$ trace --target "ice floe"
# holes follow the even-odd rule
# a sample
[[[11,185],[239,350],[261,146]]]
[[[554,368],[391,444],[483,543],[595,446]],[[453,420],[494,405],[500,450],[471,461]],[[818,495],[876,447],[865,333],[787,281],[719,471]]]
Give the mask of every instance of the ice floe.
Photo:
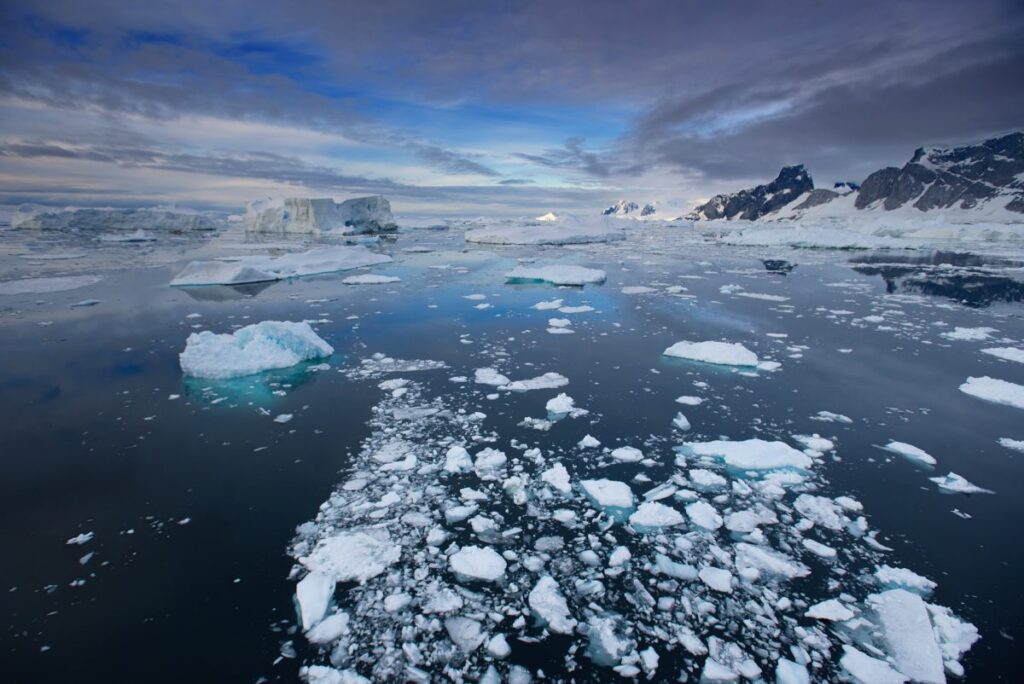
[[[78,276],[62,276],[27,278],[12,280],[0,281],[0,295],[42,294],[72,290],[95,284],[103,280],[103,276],[91,275],[82,275]]]
[[[935,458],[923,450],[915,446],[903,442],[895,441],[891,441],[883,447],[886,450],[900,455],[909,460],[931,466],[935,466],[937,462]]]
[[[1006,381],[985,376],[980,377],[968,377],[967,381],[959,386],[960,391],[980,399],[991,402],[1024,409],[1024,386]]]
[[[504,274],[507,282],[548,282],[556,285],[577,286],[602,283],[606,280],[606,273],[602,270],[567,264],[552,264],[539,266],[521,265]]]
[[[535,221],[522,224],[500,224],[469,230],[465,232],[465,241],[471,243],[515,245],[560,245],[618,241],[626,238],[622,223],[605,217],[593,217],[583,218],[569,217],[549,219],[543,217]]]
[[[328,356],[334,352],[333,348],[313,331],[309,324],[304,322],[264,321],[259,323],[246,326],[229,334],[218,334],[208,331],[190,334],[184,350],[179,356],[181,367],[184,373],[191,376],[214,379],[225,379],[254,374],[269,370],[290,367],[304,361]]]
[[[680,341],[667,348],[663,353],[668,356],[719,365],[756,367],[760,361],[756,354],[741,344],[712,341],[696,342]]]

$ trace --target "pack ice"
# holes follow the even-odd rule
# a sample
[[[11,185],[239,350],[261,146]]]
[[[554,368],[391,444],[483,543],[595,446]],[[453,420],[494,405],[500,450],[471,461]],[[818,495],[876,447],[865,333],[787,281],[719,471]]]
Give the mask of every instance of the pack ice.
[[[328,343],[318,336],[306,322],[265,321],[246,326],[230,334],[218,334],[208,331],[191,334],[187,339],[185,349],[179,356],[182,369],[186,375],[214,379],[225,379],[254,374],[269,370],[289,367],[308,360],[329,356],[335,350]]]

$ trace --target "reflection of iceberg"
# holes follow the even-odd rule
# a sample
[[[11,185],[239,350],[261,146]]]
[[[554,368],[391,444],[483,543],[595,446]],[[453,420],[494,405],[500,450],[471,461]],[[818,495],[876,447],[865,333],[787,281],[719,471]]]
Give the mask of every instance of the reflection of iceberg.
[[[192,288],[182,288],[190,297],[197,301],[228,301],[243,298],[255,297],[263,291],[273,285],[275,281],[264,281],[264,282],[229,285],[216,285]]]
[[[968,306],[985,307],[995,302],[1024,302],[1024,283],[1012,273],[1023,264],[1019,261],[979,256],[967,253],[936,252],[924,257],[901,257],[893,255],[865,257],[855,261],[854,270],[865,275],[878,275],[885,281],[887,293],[905,292],[950,298]]]
[[[254,256],[208,261],[191,261],[171,282],[171,286],[231,285],[272,281],[341,271],[388,262],[392,260],[389,256],[372,252],[361,246],[334,246],[315,248],[304,252],[287,254],[278,257]]]
[[[243,401],[247,404],[251,403],[257,406],[269,406],[286,394],[285,389],[292,391],[313,379],[321,369],[326,369],[328,365],[309,361],[284,369],[278,369],[242,377],[226,379],[214,379],[183,376],[183,394],[191,400],[214,405],[222,403],[235,404]]]

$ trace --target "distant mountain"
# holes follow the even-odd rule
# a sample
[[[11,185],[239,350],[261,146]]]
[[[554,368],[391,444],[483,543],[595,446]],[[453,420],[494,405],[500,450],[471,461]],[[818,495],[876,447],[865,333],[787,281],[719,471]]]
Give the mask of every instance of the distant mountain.
[[[609,207],[602,212],[602,215],[611,216],[611,215],[622,216],[636,213],[640,211],[640,206],[635,202],[628,202],[625,200],[620,200],[615,204]]]
[[[814,189],[813,181],[803,165],[783,167],[776,179],[766,185],[760,185],[731,194],[721,194],[714,197],[687,216],[689,220],[737,219],[754,220],[776,211],[804,194]]]
[[[609,216],[625,216],[645,218],[653,218],[657,214],[659,202],[650,202],[645,204],[641,207],[638,203],[624,200],[619,200],[617,203],[602,211],[602,215]]]
[[[832,189],[814,188],[813,181],[803,166],[784,167],[774,182],[734,193],[717,195],[687,215],[687,220],[740,219],[744,220],[798,218],[815,208],[815,215],[827,216],[832,211],[845,213],[876,210],[916,209],[922,212],[938,209],[954,209],[968,211],[985,209],[987,213],[1008,211],[1024,214],[1024,133],[1018,132],[975,145],[951,148],[919,148],[903,168],[889,167],[873,172],[860,184],[849,182],[835,183]],[[848,198],[841,203],[838,198]]]

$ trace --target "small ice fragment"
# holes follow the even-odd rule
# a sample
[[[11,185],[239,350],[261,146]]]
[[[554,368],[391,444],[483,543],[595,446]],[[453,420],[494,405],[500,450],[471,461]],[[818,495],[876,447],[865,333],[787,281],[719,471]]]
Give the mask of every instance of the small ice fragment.
[[[959,475],[953,472],[949,472],[946,476],[929,478],[932,482],[936,483],[941,490],[950,493],[974,494],[987,493],[994,493],[993,491],[975,485]]]
[[[449,557],[449,565],[456,574],[471,579],[492,582],[497,580],[504,576],[507,563],[501,556],[488,547],[465,546]]]
[[[94,533],[90,531],[90,532],[81,533],[71,538],[66,541],[66,545],[80,545],[90,542],[94,537]]]
[[[666,349],[663,355],[718,365],[743,366],[757,366],[759,361],[757,355],[741,344],[712,341],[697,342],[681,341]]]
[[[292,420],[294,414],[279,414],[272,420],[276,423],[286,423]]]
[[[928,465],[936,465],[936,459],[922,449],[907,443],[891,440],[883,449],[898,454],[910,460]]]
[[[722,518],[716,509],[705,501],[697,501],[686,506],[685,510],[691,521],[696,525],[707,530],[713,531],[719,529],[723,524]]]
[[[712,589],[719,592],[726,593],[732,593],[732,573],[727,570],[710,566],[706,566],[700,570],[698,575],[702,582]]]
[[[845,621],[851,619],[855,614],[849,608],[839,601],[835,599],[828,599],[812,606],[805,612],[805,616],[810,618],[831,621]]]

